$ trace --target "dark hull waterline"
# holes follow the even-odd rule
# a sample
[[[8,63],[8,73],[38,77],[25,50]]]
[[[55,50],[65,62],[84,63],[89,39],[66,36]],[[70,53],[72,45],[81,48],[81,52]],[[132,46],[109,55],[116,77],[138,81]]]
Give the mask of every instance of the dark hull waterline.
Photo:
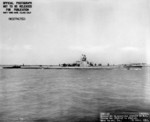
[[[3,69],[109,69],[107,70],[111,69],[114,69],[114,67],[3,67]]]

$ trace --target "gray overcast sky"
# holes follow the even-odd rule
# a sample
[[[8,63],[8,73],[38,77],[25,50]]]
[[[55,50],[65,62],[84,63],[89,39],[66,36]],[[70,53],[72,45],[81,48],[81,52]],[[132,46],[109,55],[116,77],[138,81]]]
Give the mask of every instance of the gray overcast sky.
[[[26,16],[26,21],[9,21],[7,16],[17,16],[15,15],[11,15],[1,14],[0,17],[0,64],[48,64],[71,63],[79,59],[82,54],[86,54],[89,61],[105,64],[109,62],[115,64],[127,63],[140,62],[146,62],[150,63],[150,48],[149,44],[150,38],[150,0],[32,0],[33,4],[32,13],[31,15],[17,15],[20,16]],[[2,8],[0,10],[3,11]]]

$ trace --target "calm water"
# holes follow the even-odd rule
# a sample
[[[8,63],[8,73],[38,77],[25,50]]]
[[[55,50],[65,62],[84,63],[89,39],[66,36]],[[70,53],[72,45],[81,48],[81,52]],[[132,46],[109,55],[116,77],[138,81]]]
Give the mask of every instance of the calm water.
[[[98,121],[100,112],[111,111],[140,111],[145,112],[150,111],[150,84],[148,78],[148,69],[136,70],[120,70],[122,69],[114,70],[84,70],[78,69],[62,70],[52,69],[54,70],[28,69],[1,69],[0,72],[0,120],[9,121],[18,121],[49,122],[64,122],[93,121]]]

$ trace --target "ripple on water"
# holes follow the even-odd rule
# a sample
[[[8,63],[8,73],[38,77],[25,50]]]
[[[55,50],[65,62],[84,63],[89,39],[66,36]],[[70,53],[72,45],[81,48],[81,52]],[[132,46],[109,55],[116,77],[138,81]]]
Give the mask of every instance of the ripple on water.
[[[124,70],[33,70],[35,69],[30,70],[26,69],[27,70],[0,70],[1,73],[0,78],[0,119],[10,121],[10,120],[19,121],[44,122],[61,122],[71,122],[86,121],[93,122],[99,120],[99,116],[100,112],[107,111],[150,111],[149,102],[144,102],[149,96],[149,88],[147,80],[147,73],[144,69],[136,71]]]

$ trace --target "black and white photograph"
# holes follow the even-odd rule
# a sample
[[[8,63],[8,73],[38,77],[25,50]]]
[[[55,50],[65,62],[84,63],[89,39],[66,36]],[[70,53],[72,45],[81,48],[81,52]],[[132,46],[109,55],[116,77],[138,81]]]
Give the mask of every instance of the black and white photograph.
[[[0,0],[0,88],[0,122],[150,122],[150,0]]]

